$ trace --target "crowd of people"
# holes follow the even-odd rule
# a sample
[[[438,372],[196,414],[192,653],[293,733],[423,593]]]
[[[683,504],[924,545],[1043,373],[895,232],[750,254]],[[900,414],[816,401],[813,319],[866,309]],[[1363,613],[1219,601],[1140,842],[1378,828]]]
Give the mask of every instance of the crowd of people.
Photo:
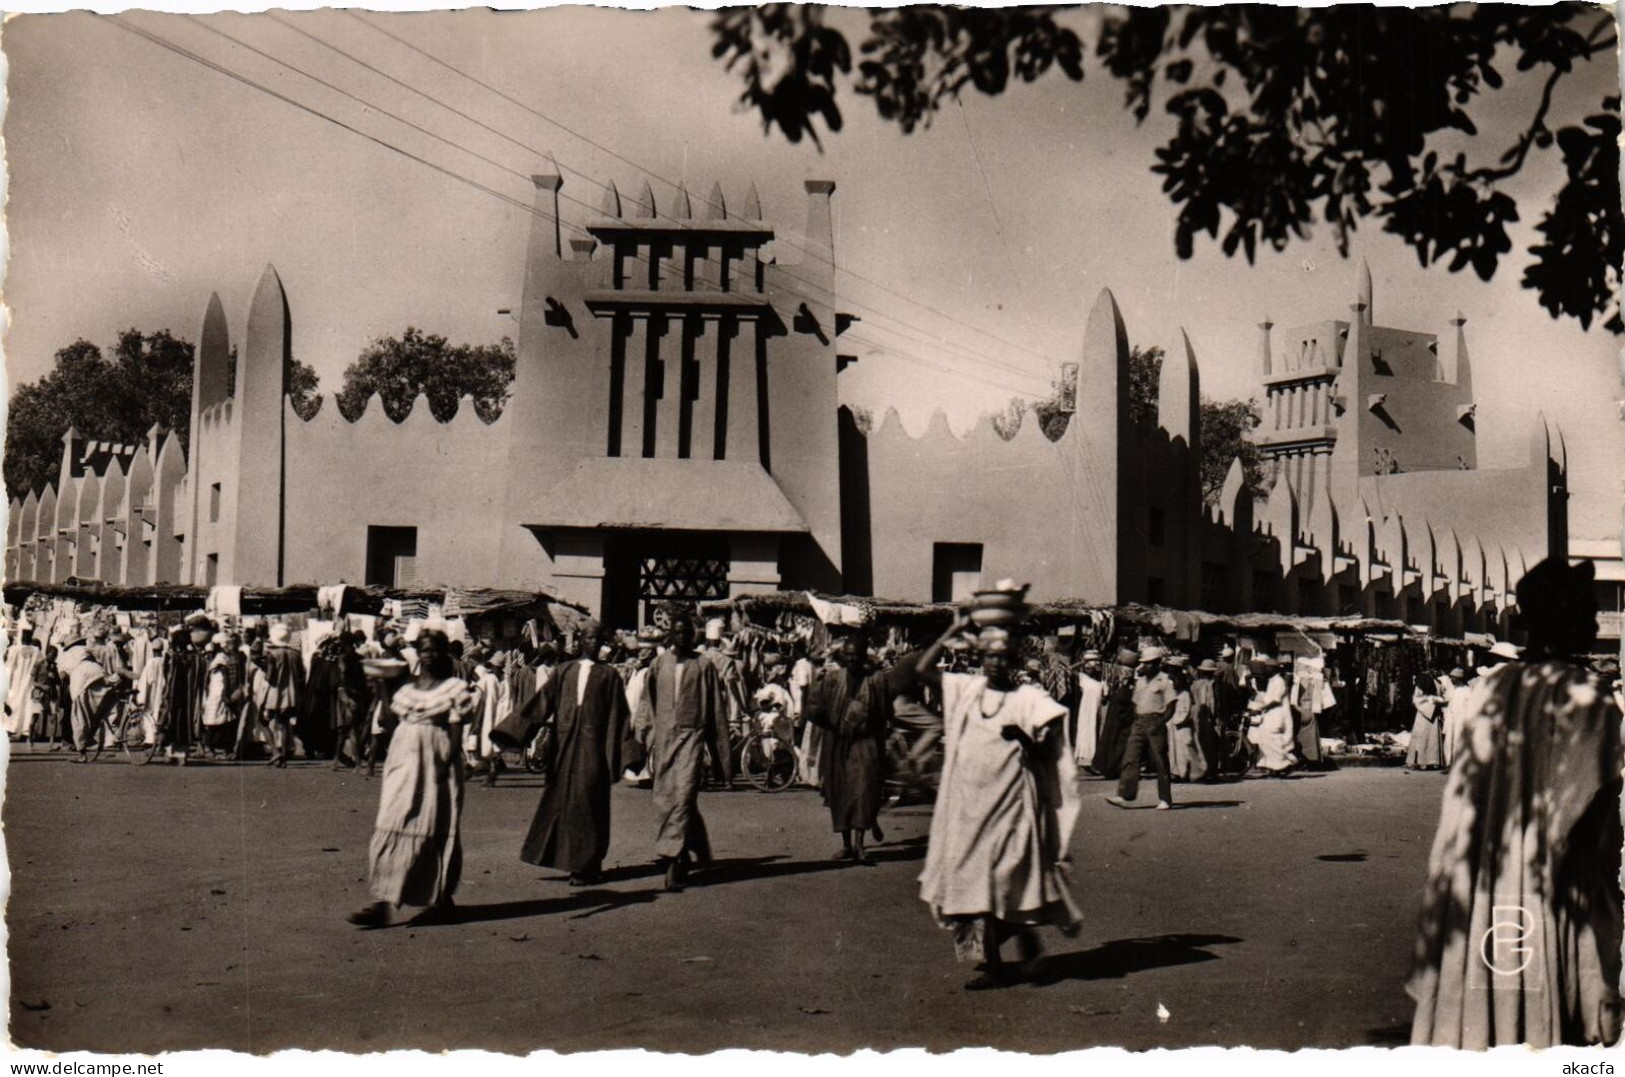
[[[120,638],[97,626],[44,654],[25,634],[8,655],[7,729],[85,750],[103,711],[127,693],[141,704],[172,758],[245,756],[251,747],[276,766],[299,754],[384,772],[368,864],[372,903],[350,917],[365,928],[456,917],[464,779],[471,770],[495,781],[503,752],[545,743],[547,782],[517,855],[525,862],[564,871],[575,887],[599,883],[611,835],[612,786],[624,780],[652,786],[653,852],[669,892],[683,891],[714,856],[699,797],[709,781],[730,779],[737,736],[752,728],[770,729],[794,746],[799,775],[821,789],[840,860],[869,865],[868,840],[880,841],[887,745],[904,712],[936,715],[942,759],[919,895],[976,971],[974,990],[1011,982],[1001,949],[1013,940],[1019,962],[1036,952],[1035,929],[1046,924],[1075,935],[1081,921],[1070,865],[1085,778],[1117,782],[1108,804],[1134,807],[1144,769],[1155,775],[1158,810],[1174,808],[1173,783],[1282,775],[1323,762],[1319,720],[1339,703],[1338,682],[1319,655],[1283,662],[1224,644],[1199,659],[1156,640],[1068,658],[1054,640],[1023,640],[1022,626],[961,611],[941,636],[926,646],[877,645],[860,626],[833,630],[826,647],[772,633],[744,634],[676,607],[664,628],[618,637],[588,621],[561,645],[463,646],[434,625],[385,626],[375,640],[340,631],[322,640],[308,661],[283,624],[236,636],[197,614],[163,639]],[[1588,570],[1548,560],[1516,588],[1527,650],[1497,645],[1471,679],[1461,667],[1415,679],[1408,763],[1416,769],[1449,768],[1417,939],[1414,1042],[1461,1046],[1611,1042],[1620,1036],[1620,691],[1617,668],[1590,663],[1597,613]],[[1514,906],[1538,927],[1538,939],[1506,935],[1495,916]],[[1536,954],[1505,973],[1494,963],[1506,938]]]

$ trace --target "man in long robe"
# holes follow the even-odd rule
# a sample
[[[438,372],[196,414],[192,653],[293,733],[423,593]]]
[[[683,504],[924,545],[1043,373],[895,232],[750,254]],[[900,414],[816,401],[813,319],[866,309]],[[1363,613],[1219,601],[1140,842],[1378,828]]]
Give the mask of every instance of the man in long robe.
[[[116,703],[116,683],[95,659],[85,639],[81,638],[67,642],[58,660],[59,669],[68,683],[70,699],[70,718],[74,746],[78,753],[78,761],[84,762],[95,737],[99,735],[100,722],[109,709]]]
[[[863,634],[850,630],[837,641],[834,654],[837,666],[816,679],[806,693],[802,712],[807,721],[825,730],[821,759],[823,798],[831,816],[833,830],[842,836],[842,846],[835,859],[872,864],[864,849],[864,834],[876,828],[884,791],[883,780],[884,744],[890,729],[894,698],[908,686],[914,660],[908,657],[887,672],[871,669]]]
[[[724,621],[713,619],[706,624],[706,643],[700,655],[715,667],[723,684],[727,706],[727,726],[737,733],[744,734],[750,712],[750,702],[754,695],[754,687],[742,661],[738,657],[736,641],[724,635]]]
[[[634,720],[639,741],[647,748],[658,827],[655,851],[658,861],[665,866],[665,889],[676,892],[684,887],[692,861],[709,862],[712,848],[697,805],[706,757],[710,756],[715,776],[731,780],[726,691],[715,667],[694,650],[695,635],[692,617],[681,611],[673,614],[667,638],[668,648],[651,666]]]
[[[548,781],[520,854],[526,863],[568,871],[572,887],[597,883],[610,838],[611,790],[620,772],[621,741],[628,717],[625,683],[615,667],[597,660],[604,635],[595,625],[581,634],[579,658],[556,671],[534,699],[541,720],[554,722]]]
[[[1200,780],[1210,782],[1218,780],[1221,763],[1221,752],[1218,722],[1217,682],[1218,665],[1211,659],[1204,659],[1196,669],[1191,684],[1190,691],[1197,749],[1205,762],[1204,772]]]
[[[1076,715],[1076,728],[1073,740],[1076,767],[1091,769],[1099,742],[1101,722],[1104,718],[1107,686],[1103,679],[1102,658],[1098,651],[1089,650],[1082,656],[1081,669],[1078,675],[1078,705]]]
[[[1577,661],[1596,645],[1596,607],[1593,566],[1550,559],[1537,565],[1516,585],[1517,609],[1530,638],[1525,654],[1474,685],[1456,760],[1448,777],[1429,866],[1408,993],[1416,1002],[1411,1043],[1472,1049],[1518,1044],[1534,1046],[1615,1044],[1621,1034],[1621,712],[1601,680]]]
[[[661,639],[660,631],[653,626],[646,626],[638,630],[635,642],[636,648],[634,656],[624,669],[623,676],[626,687],[626,698],[629,714],[635,714]],[[646,751],[633,732],[632,723],[628,721],[622,747],[623,779],[631,784],[639,784],[650,780]]]
[[[1445,679],[1445,710],[1442,747],[1444,766],[1449,767],[1462,747],[1461,740],[1468,714],[1467,705],[1471,692],[1467,684],[1466,671],[1460,667],[1454,667]]]
[[[201,740],[202,714],[207,684],[209,662],[208,643],[213,634],[210,622],[200,617],[189,618],[187,627],[174,633],[166,658],[162,707],[162,722],[168,753],[184,765],[190,751]]]
[[[1134,719],[1133,690],[1138,656],[1136,651],[1126,648],[1120,649],[1108,680],[1104,717],[1092,767],[1099,774],[1109,779],[1116,779],[1120,774]]]
[[[5,666],[9,678],[5,701],[5,729],[11,736],[28,736],[32,733],[34,716],[38,708],[34,695],[34,682],[36,668],[42,658],[41,649],[35,644],[32,631],[26,629],[21,632],[18,642],[6,653]]]

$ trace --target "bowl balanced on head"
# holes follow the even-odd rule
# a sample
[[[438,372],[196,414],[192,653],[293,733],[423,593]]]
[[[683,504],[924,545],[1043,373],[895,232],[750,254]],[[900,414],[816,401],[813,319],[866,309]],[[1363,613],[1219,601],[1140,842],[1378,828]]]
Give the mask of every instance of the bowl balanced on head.
[[[968,607],[968,616],[971,622],[979,627],[1007,626],[1023,621],[1031,610],[1025,599],[1031,584],[1016,584],[1012,579],[1001,579],[992,588],[976,591]]]

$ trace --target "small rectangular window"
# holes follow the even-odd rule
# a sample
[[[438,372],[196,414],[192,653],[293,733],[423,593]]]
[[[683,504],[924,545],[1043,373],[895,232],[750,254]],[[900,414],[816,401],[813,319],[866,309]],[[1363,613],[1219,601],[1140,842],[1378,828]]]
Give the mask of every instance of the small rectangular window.
[[[960,543],[934,543],[933,550],[932,598],[934,602],[957,602],[969,598],[981,585],[983,550],[982,544]]]
[[[1147,581],[1147,601],[1153,605],[1160,605],[1164,602],[1165,594],[1164,580],[1159,577],[1149,577]]]
[[[411,577],[406,584],[416,580],[417,532],[416,527],[388,526],[368,526],[367,531],[367,556],[365,570],[366,583],[370,586],[396,587],[403,586],[402,575],[403,571]]]
[[[219,578],[219,554],[211,553],[206,556],[205,569],[205,585],[211,587],[217,585]]]
[[[1149,508],[1148,533],[1148,545],[1159,547],[1163,545],[1165,540],[1165,521],[1164,512],[1161,507],[1153,506]]]
[[[222,483],[213,483],[210,488],[210,523],[218,522],[220,518]]]
[[[1255,609],[1265,611],[1273,611],[1275,598],[1274,593],[1274,574],[1268,570],[1255,570],[1252,575],[1252,601]]]
[[[1201,603],[1203,609],[1210,611],[1222,610],[1227,603],[1227,566],[1221,563],[1204,562],[1202,566],[1202,575],[1201,586],[1202,590]]]

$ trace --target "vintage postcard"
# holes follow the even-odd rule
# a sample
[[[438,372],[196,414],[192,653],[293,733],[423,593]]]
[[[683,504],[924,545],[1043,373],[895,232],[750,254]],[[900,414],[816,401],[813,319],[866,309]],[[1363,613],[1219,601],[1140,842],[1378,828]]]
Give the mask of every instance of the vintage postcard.
[[[780,1052],[987,1048],[1041,1055],[1095,1048],[1590,1047],[1621,1038],[1621,318],[1620,73],[1615,9],[1557,6],[839,7],[36,12],[6,19],[4,695],[9,1034],[17,1060],[207,1051]]]

